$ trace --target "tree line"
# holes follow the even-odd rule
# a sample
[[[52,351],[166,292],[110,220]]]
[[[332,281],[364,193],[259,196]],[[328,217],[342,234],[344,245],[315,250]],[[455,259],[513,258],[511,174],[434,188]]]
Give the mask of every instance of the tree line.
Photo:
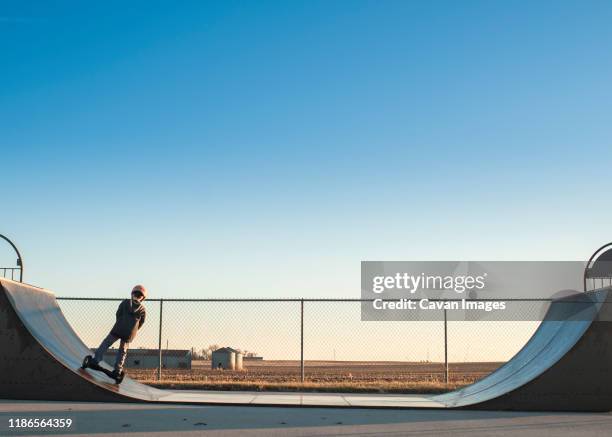
[[[192,347],[192,360],[212,360],[212,352],[223,347],[217,344],[213,344],[203,348],[198,348]],[[242,353],[244,357],[253,357],[258,356],[257,352],[239,349],[235,349]]]

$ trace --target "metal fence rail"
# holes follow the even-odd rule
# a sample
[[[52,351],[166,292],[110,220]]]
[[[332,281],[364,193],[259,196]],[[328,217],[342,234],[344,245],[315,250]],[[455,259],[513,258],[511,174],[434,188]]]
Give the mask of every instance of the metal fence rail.
[[[7,278],[5,279],[17,280],[17,279],[21,281],[22,273],[20,272],[23,270],[19,267],[0,267],[0,271],[2,272],[2,277]]]
[[[0,267],[3,277],[9,279],[8,273],[10,273],[10,280],[18,280],[19,282],[23,282],[24,264],[23,258],[21,254],[16,246],[9,238],[4,235],[0,234],[0,240],[4,241],[10,245],[14,251],[17,257],[16,262],[16,267]]]

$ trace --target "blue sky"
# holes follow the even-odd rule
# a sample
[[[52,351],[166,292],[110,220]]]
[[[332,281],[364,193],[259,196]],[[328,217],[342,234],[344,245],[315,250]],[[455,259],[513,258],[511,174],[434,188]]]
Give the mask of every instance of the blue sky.
[[[109,2],[93,5],[74,2],[0,2],[0,115],[3,209],[0,231],[17,241],[28,263],[27,281],[73,296],[122,296],[138,281],[160,297],[294,297],[359,296],[360,260],[479,259],[582,259],[611,238],[609,201],[612,130],[610,103],[612,99],[612,5],[608,2],[443,2],[374,1],[242,2]]]

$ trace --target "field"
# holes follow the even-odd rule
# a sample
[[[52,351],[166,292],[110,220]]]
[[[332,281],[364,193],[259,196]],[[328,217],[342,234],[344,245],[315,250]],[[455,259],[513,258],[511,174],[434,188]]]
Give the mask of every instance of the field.
[[[300,361],[282,361],[245,361],[245,369],[241,371],[212,370],[210,361],[194,361],[191,370],[181,369],[162,369],[162,381],[157,381],[157,369],[127,369],[132,378],[159,388],[224,390],[291,391],[409,393],[439,393],[455,389],[472,383],[490,373],[502,364],[498,362],[451,363],[449,367],[449,384],[444,382],[444,367],[442,363],[419,362],[306,361],[305,366],[305,382],[300,381]]]

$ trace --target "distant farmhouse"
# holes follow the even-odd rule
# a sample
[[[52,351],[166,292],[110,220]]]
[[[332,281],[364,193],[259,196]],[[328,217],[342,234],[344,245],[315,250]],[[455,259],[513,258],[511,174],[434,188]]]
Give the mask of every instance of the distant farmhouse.
[[[159,367],[159,353],[158,349],[129,349],[125,365],[128,368],[153,369]],[[175,369],[191,369],[192,365],[192,355],[190,350],[185,350],[169,349],[167,350],[162,350],[162,368]],[[114,366],[117,349],[109,349],[104,355],[103,361]]]
[[[261,356],[249,355],[245,355],[243,358],[244,361],[263,361],[263,357]]]

